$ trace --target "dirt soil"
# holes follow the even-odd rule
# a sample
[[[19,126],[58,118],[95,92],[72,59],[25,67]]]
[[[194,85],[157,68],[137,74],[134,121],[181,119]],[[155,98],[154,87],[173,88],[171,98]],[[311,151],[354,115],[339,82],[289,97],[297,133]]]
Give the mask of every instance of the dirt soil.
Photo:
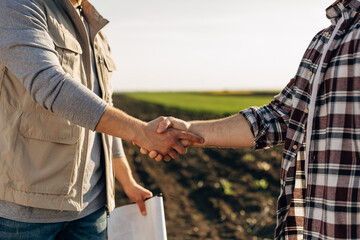
[[[124,141],[126,153],[134,175],[137,181],[155,194],[162,193],[164,197],[165,212],[168,240],[198,240],[263,239],[272,239],[276,220],[276,203],[279,192],[279,170],[282,148],[278,147],[271,150],[265,150],[255,151],[247,149],[192,148],[190,148],[187,154],[170,162],[157,162],[139,153],[138,149],[129,142]],[[172,116],[188,120],[218,118],[219,116],[201,113],[189,113],[152,104],[134,100],[122,95],[114,95],[114,105],[134,116],[147,121],[151,120],[159,116]],[[120,206],[131,202],[122,191],[120,184],[116,185],[116,205]]]

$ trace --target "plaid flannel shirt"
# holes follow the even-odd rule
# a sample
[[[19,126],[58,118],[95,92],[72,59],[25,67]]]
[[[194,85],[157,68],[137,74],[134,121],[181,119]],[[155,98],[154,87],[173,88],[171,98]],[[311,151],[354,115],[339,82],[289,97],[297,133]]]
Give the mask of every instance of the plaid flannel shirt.
[[[282,91],[270,104],[259,108],[253,107],[241,112],[246,118],[254,135],[255,148],[259,149],[283,143],[284,148],[281,166],[281,189],[278,201],[277,218],[277,225],[275,231],[275,239],[360,239],[360,0],[338,0],[327,9],[327,17],[333,22],[330,27],[319,32],[312,40],[304,55],[296,75]],[[306,124],[313,80],[317,70],[322,71],[316,99],[310,148],[308,159],[308,177],[305,181],[304,161],[305,157]],[[336,33],[328,51],[324,53],[324,46],[329,40],[340,17],[345,19]],[[323,65],[319,67],[320,57],[325,54]]]

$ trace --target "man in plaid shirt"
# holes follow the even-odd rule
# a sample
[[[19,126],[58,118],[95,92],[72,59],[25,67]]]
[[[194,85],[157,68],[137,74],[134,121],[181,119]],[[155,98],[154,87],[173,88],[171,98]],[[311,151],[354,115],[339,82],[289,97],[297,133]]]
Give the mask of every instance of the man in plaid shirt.
[[[252,107],[243,111],[239,114],[227,118],[216,120],[185,122],[171,117],[167,118],[159,125],[158,132],[163,132],[170,127],[191,131],[204,137],[205,143],[197,146],[246,147],[260,149],[279,144],[285,144],[281,166],[281,192],[278,200],[277,221],[274,239],[360,239],[360,0],[338,0],[326,10],[327,16],[333,25],[321,31],[314,37],[304,55],[296,75],[282,91],[270,104],[262,107]],[[149,155],[157,160],[170,157],[159,155],[154,150]],[[142,153],[148,153],[143,148]]]

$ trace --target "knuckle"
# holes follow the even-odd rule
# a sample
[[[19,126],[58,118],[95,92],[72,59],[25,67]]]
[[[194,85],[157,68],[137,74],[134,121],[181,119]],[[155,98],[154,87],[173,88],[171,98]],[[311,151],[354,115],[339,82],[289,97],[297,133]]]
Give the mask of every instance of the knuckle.
[[[174,145],[174,141],[173,138],[167,138],[166,141],[166,145],[169,146],[173,146]]]
[[[170,129],[169,127],[168,132],[170,136],[175,136],[176,133],[175,129],[171,128]]]

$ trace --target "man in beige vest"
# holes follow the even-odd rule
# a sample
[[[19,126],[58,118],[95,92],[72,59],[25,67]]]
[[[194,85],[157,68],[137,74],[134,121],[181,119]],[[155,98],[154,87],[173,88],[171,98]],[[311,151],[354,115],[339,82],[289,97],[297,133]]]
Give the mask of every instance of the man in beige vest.
[[[116,137],[129,140],[148,150],[154,150],[174,159],[186,151],[178,139],[197,141],[202,140],[195,135],[176,130],[161,134],[156,134],[156,127],[162,118],[147,123],[134,118],[112,106],[110,78],[115,68],[107,41],[101,30],[108,22],[93,7],[88,1],[52,0],[0,0],[0,197],[0,239],[105,239],[106,231],[106,211],[111,211],[114,207],[114,175],[123,185],[128,196],[139,204],[142,213],[145,214],[144,199],[151,196],[151,192],[138,185],[134,180],[121,147],[121,140]]]

